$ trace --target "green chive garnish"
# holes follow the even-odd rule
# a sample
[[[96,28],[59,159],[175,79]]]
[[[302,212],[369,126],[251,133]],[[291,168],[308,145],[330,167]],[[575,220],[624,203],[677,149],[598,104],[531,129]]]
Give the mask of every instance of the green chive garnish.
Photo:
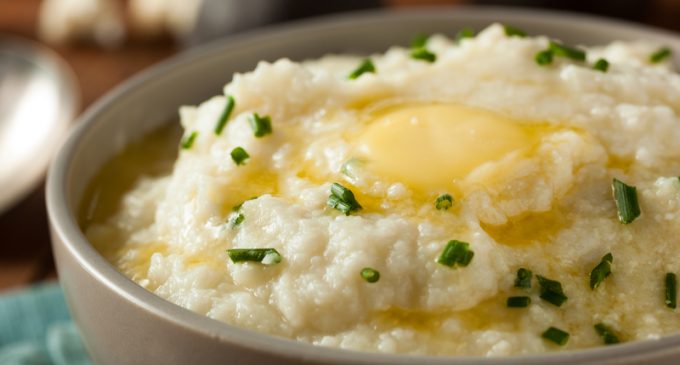
[[[611,265],[613,261],[613,256],[611,253],[607,253],[606,255],[602,257],[601,262],[591,271],[590,276],[590,289],[596,289],[611,273]]]
[[[603,72],[607,72],[607,71],[609,67],[609,63],[606,59],[602,58],[601,58],[596,61],[597,62],[593,65],[593,69],[596,70]]]
[[[447,210],[452,206],[453,202],[453,197],[449,194],[443,194],[439,196],[438,196],[435,202],[435,206],[437,210]]]
[[[424,48],[426,45],[429,38],[429,36],[425,34],[421,33],[419,33],[414,36],[411,42],[411,48],[415,49]]]
[[[537,275],[537,279],[541,288],[540,293],[540,298],[556,306],[560,307],[568,298],[564,293],[560,282],[546,278],[540,275]]]
[[[436,60],[436,55],[428,50],[424,48],[418,48],[420,49],[415,49],[411,51],[411,56],[413,59],[425,61],[431,63],[435,62]]]
[[[261,117],[258,113],[254,113],[249,119],[252,130],[253,129],[255,137],[262,137],[268,134],[271,134],[272,132],[271,118],[268,116]]]
[[[245,220],[245,216],[241,213],[237,213],[237,214],[233,216],[234,217],[230,220],[230,224],[232,228],[236,228],[238,226]]]
[[[549,50],[539,51],[535,56],[535,60],[538,64],[543,66],[551,64],[553,60],[553,52]]]
[[[241,165],[245,164],[245,161],[250,157],[248,153],[241,147],[237,147],[232,150],[230,154],[232,159],[236,164],[237,165]]]
[[[515,287],[520,288],[524,288],[526,289],[531,288],[531,282],[533,274],[530,270],[523,268],[519,268],[521,269],[518,269],[516,278],[514,284]]]
[[[372,60],[367,58],[363,60],[361,64],[352,72],[348,75],[348,79],[353,80],[359,78],[362,74],[367,73],[375,73],[376,71],[374,64],[373,64]]]
[[[514,36],[521,37],[526,37],[527,33],[524,31],[518,28],[511,26],[507,25],[503,25],[504,29],[506,35],[510,37]]]
[[[531,301],[530,297],[526,296],[515,296],[513,297],[509,297],[508,296],[506,305],[510,308],[521,308],[528,307],[531,302]]]
[[[555,41],[550,41],[549,50],[552,51],[555,56],[559,56],[569,58],[575,60],[582,61],[586,61],[586,52],[580,49],[575,47],[571,47]]]
[[[273,248],[257,248],[253,249],[228,249],[227,252],[233,263],[252,262],[258,262],[267,265],[271,265],[279,263],[282,261],[282,257],[278,251]]]
[[[456,42],[459,42],[464,39],[473,38],[475,37],[475,32],[473,29],[469,28],[464,28],[459,31],[458,32],[455,37]]]
[[[190,149],[194,143],[196,138],[197,138],[198,132],[196,131],[192,131],[189,136],[186,137],[182,140],[180,145],[182,149]]]
[[[569,337],[569,333],[566,332],[558,328],[554,327],[551,327],[542,333],[543,338],[561,346],[565,345],[568,341]]]
[[[373,283],[377,282],[380,278],[380,273],[376,270],[372,268],[368,267],[362,269],[360,273],[361,277],[369,283]]]
[[[330,195],[327,204],[330,207],[338,210],[344,214],[349,215],[352,210],[352,208],[350,204],[346,202],[343,201],[338,197],[334,195]]]
[[[464,267],[468,266],[474,256],[474,252],[469,249],[469,243],[456,240],[452,240],[448,242],[437,261],[439,263],[453,268],[457,266]]]
[[[612,329],[608,326],[603,323],[598,323],[594,325],[594,328],[597,333],[602,339],[605,344],[608,345],[620,343],[620,341],[618,337]]]
[[[233,110],[235,105],[235,99],[231,96],[227,96],[226,106],[221,115],[215,127],[214,132],[216,135],[220,135],[225,127],[230,116]]]
[[[667,273],[665,277],[665,305],[669,308],[674,309],[676,308],[677,294],[677,279],[675,273]]]
[[[672,52],[670,48],[666,47],[662,47],[650,55],[650,62],[653,63],[659,63],[668,58],[672,55]]]
[[[619,221],[623,224],[628,224],[634,221],[641,213],[638,202],[636,189],[634,186],[630,186],[615,178],[614,177],[612,185],[613,194],[617,209]]]
[[[348,215],[352,212],[362,209],[362,207],[357,201],[352,191],[337,183],[333,183],[331,186],[331,194],[328,199],[327,203],[329,207],[336,209],[343,213],[343,214]]]

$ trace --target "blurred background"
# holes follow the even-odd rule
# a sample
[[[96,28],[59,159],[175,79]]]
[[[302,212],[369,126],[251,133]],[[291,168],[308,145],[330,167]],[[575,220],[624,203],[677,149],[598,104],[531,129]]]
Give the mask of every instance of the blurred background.
[[[0,36],[16,36],[34,41],[55,51],[74,72],[78,103],[76,112],[80,112],[113,87],[136,72],[186,49],[209,40],[264,25],[324,14],[373,8],[406,8],[420,6],[466,5],[495,5],[546,8],[590,13],[680,31],[680,0],[600,0],[596,1],[500,0],[356,0],[330,1],[295,0],[0,0]],[[0,290],[22,286],[55,277],[48,237],[42,182],[32,188],[29,195],[21,198],[19,202],[0,210]],[[4,80],[0,66],[0,83]]]
[[[340,1],[292,0],[0,0],[0,364],[87,364],[88,360],[79,342],[77,331],[71,322],[58,284],[44,284],[57,278],[50,246],[44,197],[44,168],[76,116],[106,92],[135,73],[184,50],[217,38],[270,24],[326,14],[375,8],[401,9],[420,6],[493,5],[530,7],[573,11],[617,18],[680,32],[680,0],[550,0],[344,0]],[[50,89],[42,81],[56,84]],[[27,143],[39,135],[42,139]]]

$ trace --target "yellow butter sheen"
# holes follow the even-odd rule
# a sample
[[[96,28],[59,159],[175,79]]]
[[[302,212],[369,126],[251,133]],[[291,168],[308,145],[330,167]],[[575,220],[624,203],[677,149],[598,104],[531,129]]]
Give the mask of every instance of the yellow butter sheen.
[[[417,189],[428,190],[449,188],[477,167],[487,162],[499,160],[508,154],[517,150],[530,148],[538,142],[539,136],[531,125],[523,124],[483,109],[452,104],[418,104],[389,109],[373,120],[358,139],[358,151],[369,163],[369,168],[380,175],[406,184]]]

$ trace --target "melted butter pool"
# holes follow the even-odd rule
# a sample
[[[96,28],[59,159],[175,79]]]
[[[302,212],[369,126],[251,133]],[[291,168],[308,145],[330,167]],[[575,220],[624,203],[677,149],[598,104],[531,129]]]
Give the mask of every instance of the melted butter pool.
[[[393,106],[375,114],[372,120],[358,138],[357,147],[359,156],[368,161],[368,167],[380,175],[392,180],[399,181],[419,190],[426,191],[451,188],[459,180],[464,178],[477,167],[485,163],[499,160],[511,153],[518,151],[528,153],[540,140],[548,129],[540,125],[523,123],[483,109],[453,104],[427,103],[423,104]]]
[[[170,173],[178,152],[176,147],[181,137],[181,129],[178,122],[172,122],[144,135],[138,140],[126,145],[122,151],[111,158],[91,180],[81,201],[78,218],[81,228],[85,228],[94,223],[102,223],[119,209],[121,200],[125,193],[129,192],[141,176],[156,177]]]

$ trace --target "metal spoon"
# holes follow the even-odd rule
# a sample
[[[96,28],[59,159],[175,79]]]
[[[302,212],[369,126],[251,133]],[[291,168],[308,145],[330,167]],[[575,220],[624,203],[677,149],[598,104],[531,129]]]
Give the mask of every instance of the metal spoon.
[[[79,100],[75,78],[69,67],[54,53],[34,43],[14,37],[0,36],[0,213],[8,209],[31,191],[40,181],[53,154],[59,146],[78,110]]]

